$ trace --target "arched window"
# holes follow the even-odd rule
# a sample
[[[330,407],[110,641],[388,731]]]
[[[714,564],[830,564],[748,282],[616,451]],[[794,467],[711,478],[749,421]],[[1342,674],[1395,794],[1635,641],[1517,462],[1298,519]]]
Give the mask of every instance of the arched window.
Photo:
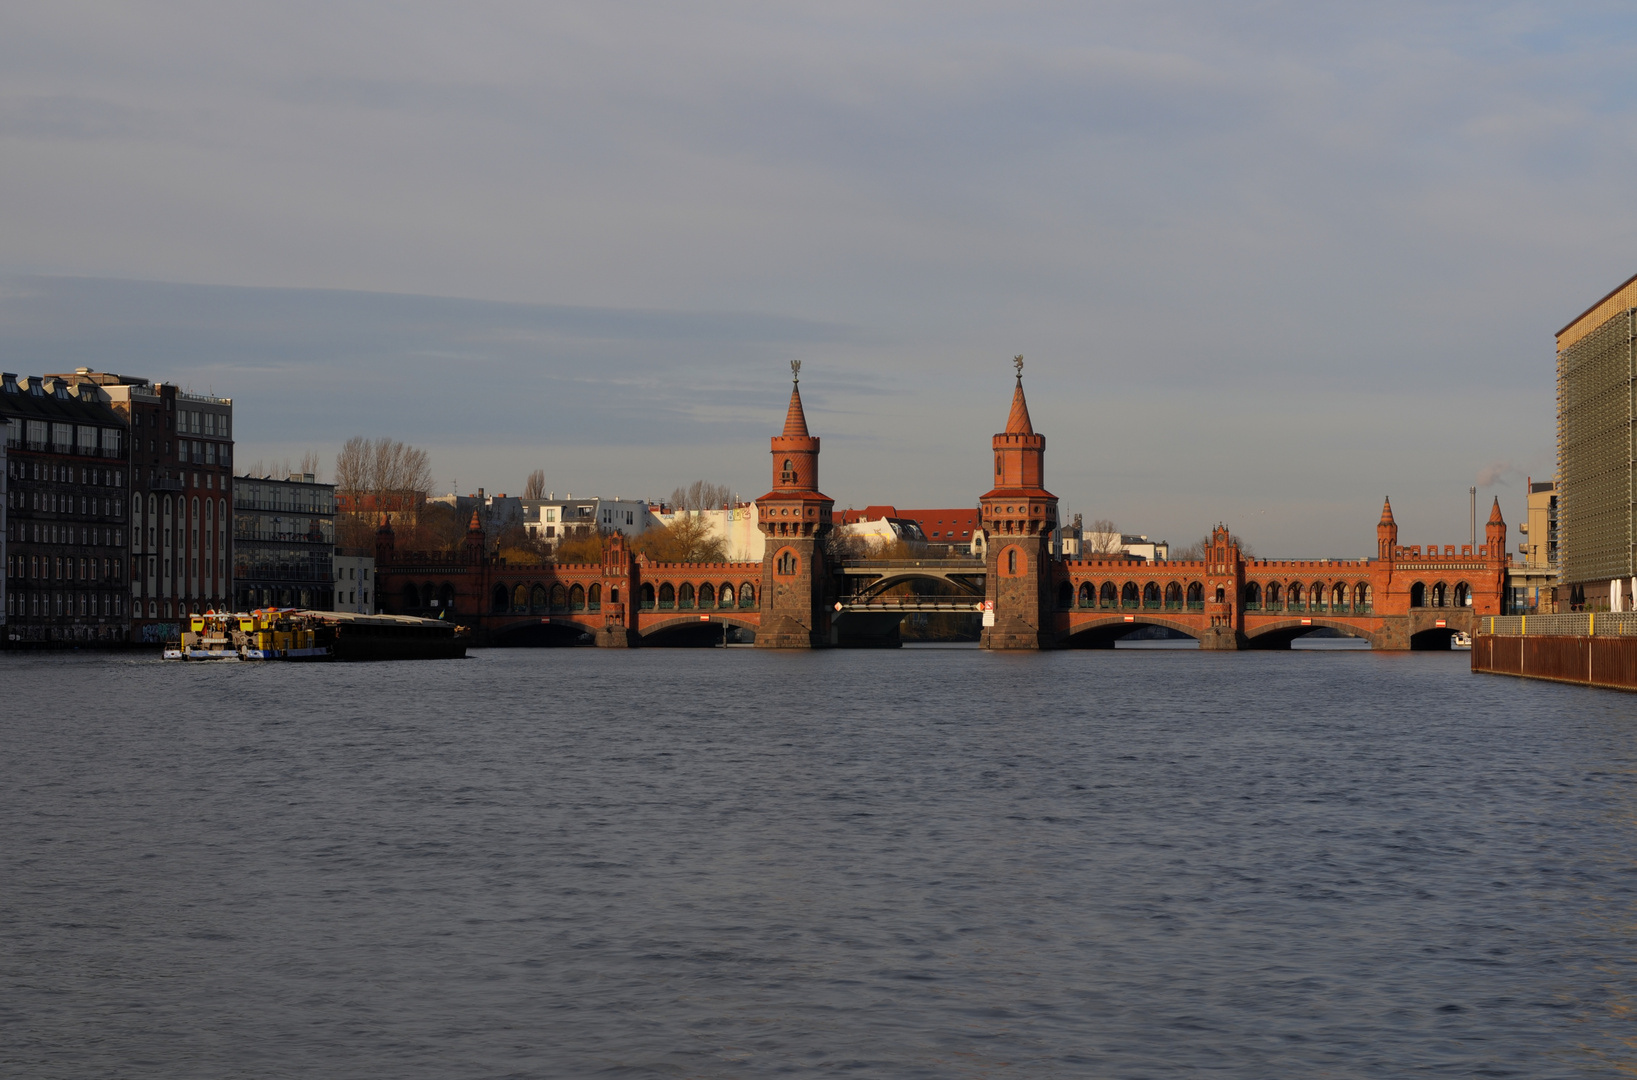
[[[1013,574],[1017,573],[1018,568],[1017,549],[1012,548],[1007,550],[1007,569],[1008,573]]]
[[[661,610],[669,610],[675,608],[675,590],[673,585],[667,582],[660,586],[658,594],[658,605]]]
[[[1426,606],[1426,588],[1424,584],[1420,582],[1414,582],[1410,589],[1410,606],[1413,608],[1418,608]]]
[[[593,583],[587,591],[587,600],[588,610],[595,612],[600,611],[601,595],[601,588],[600,583]]]
[[[454,612],[454,590],[451,584],[446,584],[441,587],[439,598],[439,609],[448,615]]]
[[[1353,594],[1353,602],[1356,613],[1368,613],[1371,609],[1371,590],[1369,585],[1361,583],[1354,586]]]
[[[1180,610],[1183,606],[1183,591],[1181,585],[1176,582],[1170,582],[1165,589],[1165,608],[1172,610]]]
[[[1220,586],[1215,589],[1215,599],[1217,603],[1226,603],[1225,589]]]
[[[1137,608],[1140,603],[1138,585],[1133,582],[1126,582],[1122,588],[1121,597],[1122,608]]]
[[[584,611],[586,604],[586,594],[584,588],[579,584],[574,584],[569,591],[569,607],[571,611],[576,612]]]
[[[1314,582],[1309,590],[1309,594],[1311,601],[1311,608],[1315,611],[1321,611],[1325,609],[1325,588],[1321,582]]]
[[[512,594],[512,609],[516,612],[525,612],[528,607],[528,595],[526,586],[519,584],[514,587]]]
[[[420,605],[420,599],[419,592],[415,585],[411,584],[405,584],[403,592],[403,603],[406,611],[412,611],[418,609]]]
[[[422,585],[420,606],[426,608],[430,608],[434,606],[435,594],[434,586],[430,583]]]
[[[1078,606],[1081,608],[1090,608],[1095,606],[1095,593],[1091,583],[1082,583],[1079,588],[1078,593]]]
[[[1118,600],[1116,585],[1112,582],[1106,582],[1101,585],[1100,596],[1100,607],[1105,608],[1112,608],[1116,607]]]
[[[996,454],[995,461],[995,471],[997,478],[1004,476],[1003,462],[1003,458],[1001,454]]]
[[[1345,583],[1335,583],[1332,592],[1332,609],[1340,614],[1348,609],[1348,590]]]
[[[1437,608],[1441,608],[1447,606],[1447,588],[1444,582],[1438,582],[1432,587],[1430,601],[1430,606]]]
[[[735,587],[730,583],[723,583],[718,591],[719,600],[718,603],[719,608],[726,609],[734,607],[735,603]]]
[[[1186,598],[1188,605],[1197,605],[1202,608],[1204,600],[1203,584],[1194,581],[1187,586]]]
[[[712,584],[708,583],[704,583],[699,587],[698,594],[698,604],[700,608],[709,608],[715,606],[715,590]]]
[[[1275,610],[1281,608],[1281,585],[1276,582],[1271,582],[1266,585],[1264,597],[1264,610]]]
[[[739,604],[740,608],[746,609],[755,607],[756,602],[755,591],[753,587],[750,583],[744,583],[740,586],[739,595]]]
[[[549,601],[547,591],[543,584],[536,584],[531,588],[529,606],[532,611],[540,611],[546,609]]]
[[[640,608],[644,610],[650,610],[654,608],[655,604],[655,596],[652,584],[648,583],[644,583],[641,588],[640,599]]]
[[[550,591],[549,602],[552,612],[562,612],[568,610],[568,593],[566,588],[561,582],[553,585]]]
[[[1057,591],[1057,607],[1061,610],[1069,610],[1073,605],[1074,591],[1070,582],[1064,581],[1059,584]]]
[[[1261,588],[1257,582],[1246,582],[1244,589],[1244,603],[1247,609],[1254,607],[1259,609],[1261,605]]]
[[[683,583],[679,588],[677,594],[678,609],[692,609],[695,605],[695,597],[694,588],[691,583]]]
[[[1466,607],[1471,606],[1473,601],[1470,586],[1464,582],[1458,582],[1454,588],[1454,607]]]
[[[503,585],[497,584],[492,591],[491,609],[493,613],[503,613],[507,610],[508,596],[508,589]]]
[[[780,553],[776,567],[778,573],[782,576],[793,576],[798,572],[799,561],[794,553],[788,549]]]
[[[1161,593],[1157,583],[1151,582],[1145,585],[1143,591],[1143,606],[1147,608],[1156,609],[1160,607],[1161,601]]]

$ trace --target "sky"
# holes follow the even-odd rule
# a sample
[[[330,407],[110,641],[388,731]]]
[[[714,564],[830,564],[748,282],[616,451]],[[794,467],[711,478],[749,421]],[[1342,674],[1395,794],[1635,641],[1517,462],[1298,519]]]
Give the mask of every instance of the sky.
[[[0,368],[26,375],[95,366],[234,398],[239,464],[332,455],[351,435],[390,436],[428,448],[440,488],[517,492],[535,467],[553,491],[658,498],[697,478],[761,495],[798,358],[810,429],[822,437],[821,487],[841,505],[972,506],[988,485],[989,438],[1006,421],[1014,353],[1026,356],[1025,385],[1062,511],[1185,544],[1222,520],[1267,556],[1371,555],[1382,496],[1391,495],[1404,543],[1466,542],[1469,485],[1500,498],[1516,544],[1526,477],[1550,478],[1555,460],[1553,333],[1637,270],[1637,11],[1628,4],[1020,3],[284,3],[12,4],[0,13]]]

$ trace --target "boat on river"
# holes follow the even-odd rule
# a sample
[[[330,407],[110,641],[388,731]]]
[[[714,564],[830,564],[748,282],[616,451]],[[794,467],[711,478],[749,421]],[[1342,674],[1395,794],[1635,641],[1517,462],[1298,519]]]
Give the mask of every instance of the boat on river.
[[[440,620],[405,616],[316,611],[290,608],[267,608],[245,613],[207,613],[190,617],[189,628],[178,641],[168,643],[163,654],[166,660],[199,661],[211,660],[290,661],[433,659],[464,657],[470,636],[466,628]]]

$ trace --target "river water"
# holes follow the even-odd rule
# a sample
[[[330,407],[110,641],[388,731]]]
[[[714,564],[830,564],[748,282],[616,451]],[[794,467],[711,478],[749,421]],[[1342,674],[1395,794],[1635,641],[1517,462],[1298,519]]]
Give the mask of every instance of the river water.
[[[1637,1064],[1637,697],[1468,673],[1466,653],[1107,651],[1024,656],[932,648],[777,655],[750,650],[488,650],[463,661],[334,666],[182,665],[88,655],[0,655],[0,1075],[22,1077],[1171,1077],[1631,1076]]]

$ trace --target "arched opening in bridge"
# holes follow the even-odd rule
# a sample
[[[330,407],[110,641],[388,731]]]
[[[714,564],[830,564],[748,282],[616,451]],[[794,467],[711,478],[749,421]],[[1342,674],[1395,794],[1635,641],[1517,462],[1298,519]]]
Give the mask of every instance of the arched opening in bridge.
[[[1264,591],[1264,609],[1269,610],[1278,610],[1282,607],[1281,587],[1278,582],[1268,582]]]
[[[1187,601],[1190,606],[1197,605],[1202,609],[1204,600],[1203,584],[1194,581],[1187,586]]]
[[[727,624],[719,620],[703,621],[696,617],[688,620],[681,620],[643,635],[641,643],[644,648],[708,648],[719,647],[726,643],[744,643],[754,641],[754,632]]]
[[[1143,607],[1152,610],[1158,610],[1161,606],[1161,593],[1157,583],[1149,582],[1143,588]]]
[[[1139,588],[1135,582],[1126,582],[1122,588],[1121,595],[1121,607],[1134,609],[1140,607],[1140,599]]]
[[[1326,592],[1323,582],[1314,582],[1309,589],[1309,595],[1311,599],[1311,610],[1316,612],[1326,610],[1325,600]]]
[[[677,605],[679,609],[695,609],[695,592],[692,584],[684,582],[677,589]]]
[[[1073,607],[1074,591],[1070,582],[1064,581],[1059,583],[1057,590],[1057,609],[1062,610],[1069,610]]]
[[[576,583],[569,589],[569,611],[574,612],[584,612],[586,604],[586,598],[585,591],[582,585]]]
[[[497,584],[493,590],[491,598],[491,611],[498,614],[506,612],[508,604],[508,589],[502,584]]]
[[[675,608],[675,589],[671,583],[667,582],[661,585],[658,591],[658,610],[670,610]]]
[[[1078,606],[1083,609],[1092,608],[1096,605],[1096,591],[1091,583],[1087,582],[1081,584],[1078,591]]]
[[[1336,583],[1332,590],[1332,611],[1339,613],[1347,612],[1349,606],[1348,599],[1348,589],[1346,583]]]
[[[1472,603],[1472,594],[1470,586],[1464,582],[1459,582],[1455,585],[1453,593],[1455,607],[1470,607]]]
[[[454,613],[454,599],[455,593],[452,585],[446,583],[440,588],[438,607],[442,613]]]
[[[1447,596],[1447,587],[1445,583],[1441,582],[1437,582],[1432,587],[1430,591],[1430,606],[1437,608],[1441,608],[1447,606],[1446,600]]]
[[[1426,586],[1421,582],[1416,582],[1411,585],[1409,603],[1412,608],[1418,608],[1426,606]]]
[[[700,586],[697,594],[699,607],[703,609],[714,607],[716,594],[714,586],[707,582]]]
[[[546,610],[548,603],[547,591],[544,585],[536,583],[531,589],[529,607],[532,612],[540,612]]]
[[[655,608],[656,599],[653,584],[644,582],[641,588],[639,605],[641,610],[651,610]]]
[[[593,583],[587,591],[587,602],[588,610],[595,612],[600,611],[601,603],[601,587],[600,583]]]
[[[1100,598],[1100,608],[1112,609],[1117,606],[1118,601],[1116,584],[1112,582],[1106,582],[1101,585]]]
[[[420,594],[418,588],[413,584],[405,584],[403,594],[403,603],[406,611],[414,611],[420,607]]]
[[[512,611],[519,613],[523,613],[527,611],[527,593],[524,585],[520,584],[513,589],[512,596]]]
[[[740,588],[739,605],[740,609],[747,609],[756,607],[756,592],[753,586],[748,583],[743,583]]]
[[[1171,582],[1166,585],[1164,596],[1164,605],[1167,610],[1181,610],[1184,606],[1182,585],[1177,582]]]
[[[494,631],[489,635],[487,644],[491,647],[504,648],[555,648],[594,645],[594,639],[591,633],[580,627],[531,621],[517,624]]]
[[[1303,585],[1299,582],[1291,582],[1287,592],[1287,600],[1286,607],[1288,611],[1298,612],[1305,610]]]
[[[1197,642],[1193,635],[1182,629],[1153,621],[1140,621],[1128,623],[1116,616],[1112,621],[1080,630],[1062,640],[1061,647],[1067,649],[1114,649],[1119,641],[1126,640],[1130,645],[1140,641],[1162,642],[1167,640],[1181,642],[1192,640]]]
[[[549,596],[549,608],[552,613],[566,613],[568,609],[568,595],[567,590],[563,584],[557,583],[552,586]]]
[[[721,609],[732,609],[735,605],[735,587],[730,583],[723,583],[720,588],[719,593],[719,600],[718,607]]]
[[[1247,582],[1244,588],[1243,602],[1245,610],[1260,610],[1262,605],[1262,591],[1258,582]]]
[[[1334,626],[1302,626],[1299,622],[1295,625],[1284,625],[1247,635],[1244,648],[1251,650],[1290,650],[1294,641],[1311,636],[1320,638],[1333,637],[1349,637],[1368,641],[1369,637],[1364,631],[1345,624]]]
[[[1423,630],[1410,636],[1410,648],[1414,651],[1450,651],[1455,629],[1447,627],[1437,627]]]
[[[1361,583],[1354,586],[1354,608],[1356,613],[1364,614],[1372,611],[1372,598],[1371,585]]]
[[[421,601],[419,606],[429,608],[433,606],[434,600],[434,587],[431,583],[427,583],[422,587],[421,594]]]

